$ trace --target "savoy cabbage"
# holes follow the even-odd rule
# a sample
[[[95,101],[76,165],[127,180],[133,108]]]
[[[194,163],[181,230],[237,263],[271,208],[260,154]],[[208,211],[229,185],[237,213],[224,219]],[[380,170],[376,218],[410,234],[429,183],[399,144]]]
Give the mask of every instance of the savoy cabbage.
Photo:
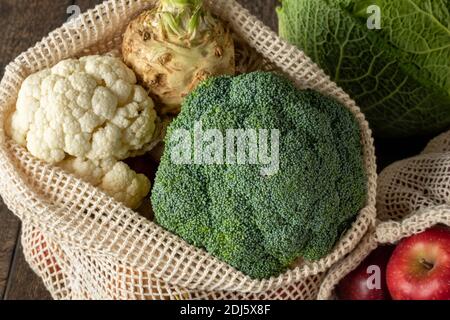
[[[280,25],[280,35],[303,50],[358,102],[377,135],[391,137],[410,136],[435,133],[450,127],[450,0],[282,0],[282,7],[278,9]],[[367,24],[368,15],[366,9],[370,4],[377,4],[381,10],[381,29],[369,29]]]

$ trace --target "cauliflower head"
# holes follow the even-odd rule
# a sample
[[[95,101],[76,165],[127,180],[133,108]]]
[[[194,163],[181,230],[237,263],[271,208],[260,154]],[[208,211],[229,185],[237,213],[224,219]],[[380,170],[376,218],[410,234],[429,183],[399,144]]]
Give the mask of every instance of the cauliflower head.
[[[87,56],[79,59],[70,59],[62,61],[53,67],[43,70],[28,77],[23,83],[19,93],[15,111],[11,115],[7,129],[10,136],[18,143],[26,147],[35,157],[52,164],[56,164],[99,187],[119,200],[135,208],[146,194],[142,195],[149,187],[149,179],[135,173],[120,160],[143,154],[149,150],[153,144],[157,130],[158,119],[153,101],[141,86],[136,85],[137,80],[135,74],[119,58],[108,56]],[[111,183],[127,187],[120,191]],[[120,177],[114,178],[115,173]]]

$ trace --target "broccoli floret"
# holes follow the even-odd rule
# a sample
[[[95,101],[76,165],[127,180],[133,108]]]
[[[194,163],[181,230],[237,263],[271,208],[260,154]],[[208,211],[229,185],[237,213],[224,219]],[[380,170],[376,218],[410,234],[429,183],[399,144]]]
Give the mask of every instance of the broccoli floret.
[[[226,76],[209,79],[204,82],[185,99],[181,113],[169,127],[166,139],[166,149],[157,174],[152,194],[152,201],[157,223],[194,245],[205,249],[212,254],[253,278],[265,278],[279,274],[300,257],[309,260],[315,260],[327,255],[364,205],[366,197],[366,181],[358,123],[350,111],[336,101],[310,90],[299,90],[288,80],[274,73],[256,72],[235,77]],[[279,130],[279,171],[263,175],[261,163],[239,164],[225,161],[221,164],[208,164],[196,162],[181,164],[174,161],[172,155],[176,148],[180,148],[180,140],[174,138],[180,129],[187,130],[189,139],[184,141],[192,158],[195,154],[195,127],[201,120],[202,130],[217,129],[225,138],[230,129],[256,129]],[[245,153],[250,159],[251,149],[247,149]],[[224,160],[228,148],[223,146]],[[270,133],[267,139],[270,145]]]

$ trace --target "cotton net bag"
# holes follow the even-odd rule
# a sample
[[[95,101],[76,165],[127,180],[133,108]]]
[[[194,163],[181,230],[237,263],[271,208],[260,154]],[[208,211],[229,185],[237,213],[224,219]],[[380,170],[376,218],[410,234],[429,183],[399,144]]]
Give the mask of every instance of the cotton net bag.
[[[384,170],[380,175],[378,182],[377,205],[378,220],[376,228],[367,234],[361,244],[346,258],[331,269],[325,277],[318,295],[318,299],[331,299],[336,298],[334,290],[339,281],[358,266],[374,249],[383,244],[395,244],[402,239],[422,232],[436,225],[445,225],[450,226],[450,130],[432,140],[421,154],[415,157],[395,163]]]
[[[120,47],[123,33],[129,21],[144,9],[154,6],[156,1],[132,0],[110,0],[85,13],[73,21],[52,32],[34,47],[23,53],[8,66],[0,86],[0,191],[5,203],[23,221],[22,242],[26,259],[55,299],[315,299],[325,271],[354,249],[375,221],[376,169],[373,142],[367,122],[354,102],[339,88],[302,52],[282,41],[271,31],[233,0],[216,0],[209,3],[210,9],[223,20],[229,23],[233,31],[263,56],[266,61],[291,78],[299,87],[315,89],[338,100],[352,111],[360,125],[367,181],[367,197],[366,204],[351,227],[341,238],[331,253],[320,261],[299,263],[296,267],[276,277],[263,280],[254,280],[211,256],[201,249],[195,248],[86,183],[56,168],[35,159],[24,149],[15,144],[5,135],[4,126],[6,116],[13,110],[21,84],[27,76],[67,58],[109,52]]]

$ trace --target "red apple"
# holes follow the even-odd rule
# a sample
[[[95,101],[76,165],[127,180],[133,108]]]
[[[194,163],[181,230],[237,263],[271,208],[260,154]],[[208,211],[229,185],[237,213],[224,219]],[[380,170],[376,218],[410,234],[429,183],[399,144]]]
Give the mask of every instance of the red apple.
[[[448,227],[438,226],[416,235],[402,240],[394,251],[387,267],[387,282],[392,298],[396,300],[450,300],[450,230]]]
[[[393,250],[393,246],[380,246],[375,250],[354,270],[343,279],[338,286],[336,291],[339,299],[344,300],[390,300],[390,297],[386,282],[386,267]]]

